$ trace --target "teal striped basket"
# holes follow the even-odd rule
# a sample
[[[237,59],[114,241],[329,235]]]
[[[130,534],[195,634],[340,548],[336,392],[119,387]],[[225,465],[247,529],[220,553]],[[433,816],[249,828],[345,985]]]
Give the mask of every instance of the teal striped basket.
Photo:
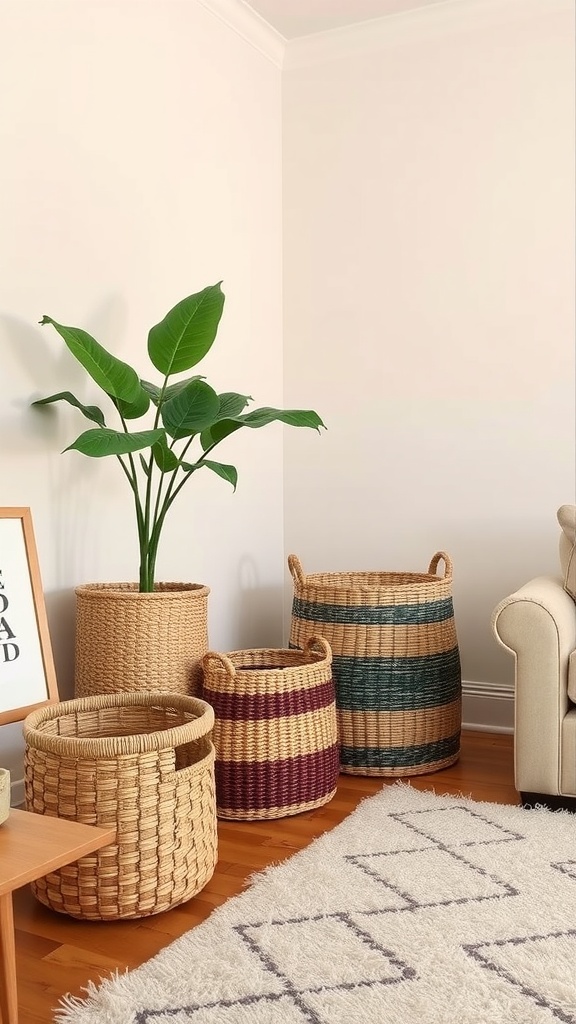
[[[452,563],[446,552],[436,552],[426,573],[382,572],[344,572],[304,574],[299,558],[290,554],[288,562],[294,586],[289,647],[303,648],[310,636],[322,635],[332,648],[341,766],[343,773],[373,776],[404,776],[430,773],[453,764],[459,758],[461,725],[461,669],[452,598]],[[441,560],[445,568],[443,576],[435,573]]]

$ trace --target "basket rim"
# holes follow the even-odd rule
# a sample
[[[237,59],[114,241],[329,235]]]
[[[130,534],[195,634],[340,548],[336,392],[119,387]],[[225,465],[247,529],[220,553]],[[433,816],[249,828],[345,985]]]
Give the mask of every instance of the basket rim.
[[[306,667],[310,665],[320,664],[330,656],[319,651],[305,651],[300,648],[249,648],[241,650],[226,652],[226,657],[235,664],[236,669],[241,668],[240,661],[245,660],[252,656],[257,655],[263,659],[273,659],[280,656],[290,661],[294,660],[294,665],[290,664],[285,666],[281,665],[273,666],[266,661],[261,667],[265,670],[283,669],[285,667]],[[206,652],[210,655],[218,652]]]
[[[106,597],[138,601],[156,601],[179,600],[192,596],[198,598],[210,595],[210,589],[206,584],[189,582],[166,582],[160,581],[156,583],[154,592],[143,592],[139,591],[137,582],[106,582],[93,582],[81,584],[75,588],[75,595],[91,599],[96,599]]]
[[[453,575],[453,564],[450,555],[444,550],[438,550],[432,557],[426,572],[416,572],[408,570],[339,570],[318,572],[305,574],[300,559],[293,553],[288,555],[288,567],[296,590],[303,589],[307,584],[319,586],[331,583],[333,590],[337,587],[344,591],[354,589],[358,591],[383,590],[391,591],[401,585],[408,590],[414,590],[425,584],[435,582],[451,583]],[[443,576],[438,576],[436,570],[441,561],[444,562],[445,570]]]
[[[214,711],[210,704],[200,698],[177,693],[136,691],[111,694],[90,696],[49,704],[33,711],[24,719],[23,732],[25,743],[45,752],[61,753],[64,745],[68,754],[83,757],[96,756],[110,757],[148,753],[182,745],[202,738],[210,734],[214,725]],[[80,713],[117,708],[145,706],[169,707],[178,710],[198,713],[193,720],[168,729],[122,736],[88,737],[47,734],[39,728],[41,724]]]
[[[241,674],[253,678],[255,672],[285,678],[291,672],[300,672],[305,669],[324,669],[331,666],[333,654],[328,641],[322,636],[315,634],[307,639],[305,646],[286,647],[250,648],[231,651],[226,653],[210,650],[203,656],[202,663],[205,673],[214,671],[225,674],[232,679]],[[261,663],[249,664],[252,659]],[[273,664],[275,660],[283,663]]]
[[[441,577],[435,574],[399,571],[385,571],[359,570],[357,571],[341,571],[308,573],[302,583],[294,584],[300,589],[304,589],[310,586],[320,586],[343,590],[378,591],[394,589],[399,586],[409,589],[418,589],[424,584],[445,585],[451,581],[446,577]]]

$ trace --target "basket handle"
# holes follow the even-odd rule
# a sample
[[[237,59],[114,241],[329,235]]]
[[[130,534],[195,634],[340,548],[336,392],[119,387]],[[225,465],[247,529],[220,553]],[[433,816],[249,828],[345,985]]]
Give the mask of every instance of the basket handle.
[[[218,662],[219,668],[223,668],[229,678],[233,680],[236,674],[236,670],[231,660],[225,654],[214,651],[209,651],[202,657],[202,665],[204,670],[208,669],[210,661]]]
[[[319,635],[313,635],[307,639],[304,648],[304,654],[320,653],[331,662],[332,658],[332,650],[325,638]]]
[[[441,560],[443,560],[445,564],[444,578],[452,579],[453,569],[452,562],[449,555],[445,551],[440,551],[435,553],[431,560],[428,571],[429,574],[435,574],[438,565]]]
[[[302,586],[305,582],[305,577],[300,560],[296,555],[290,554],[288,557],[288,563],[289,569],[295,583],[297,583]]]

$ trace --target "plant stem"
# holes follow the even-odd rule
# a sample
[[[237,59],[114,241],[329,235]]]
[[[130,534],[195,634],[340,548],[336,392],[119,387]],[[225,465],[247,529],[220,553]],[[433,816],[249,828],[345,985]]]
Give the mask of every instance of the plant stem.
[[[154,592],[154,574],[159,534],[157,530],[158,512],[163,480],[162,472],[157,486],[154,507],[152,511],[153,494],[152,481],[155,465],[153,452],[151,450],[149,460],[145,493],[144,516],[144,532],[145,538],[144,547],[141,542],[140,592]],[[155,430],[160,423],[161,409],[170,375],[166,374],[159,395],[153,426]]]

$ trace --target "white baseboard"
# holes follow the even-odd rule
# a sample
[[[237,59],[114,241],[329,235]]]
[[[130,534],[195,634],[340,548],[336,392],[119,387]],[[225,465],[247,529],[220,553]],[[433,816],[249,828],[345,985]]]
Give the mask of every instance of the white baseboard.
[[[512,687],[463,680],[462,685],[462,726],[466,729],[499,733],[514,733],[514,692]]]

